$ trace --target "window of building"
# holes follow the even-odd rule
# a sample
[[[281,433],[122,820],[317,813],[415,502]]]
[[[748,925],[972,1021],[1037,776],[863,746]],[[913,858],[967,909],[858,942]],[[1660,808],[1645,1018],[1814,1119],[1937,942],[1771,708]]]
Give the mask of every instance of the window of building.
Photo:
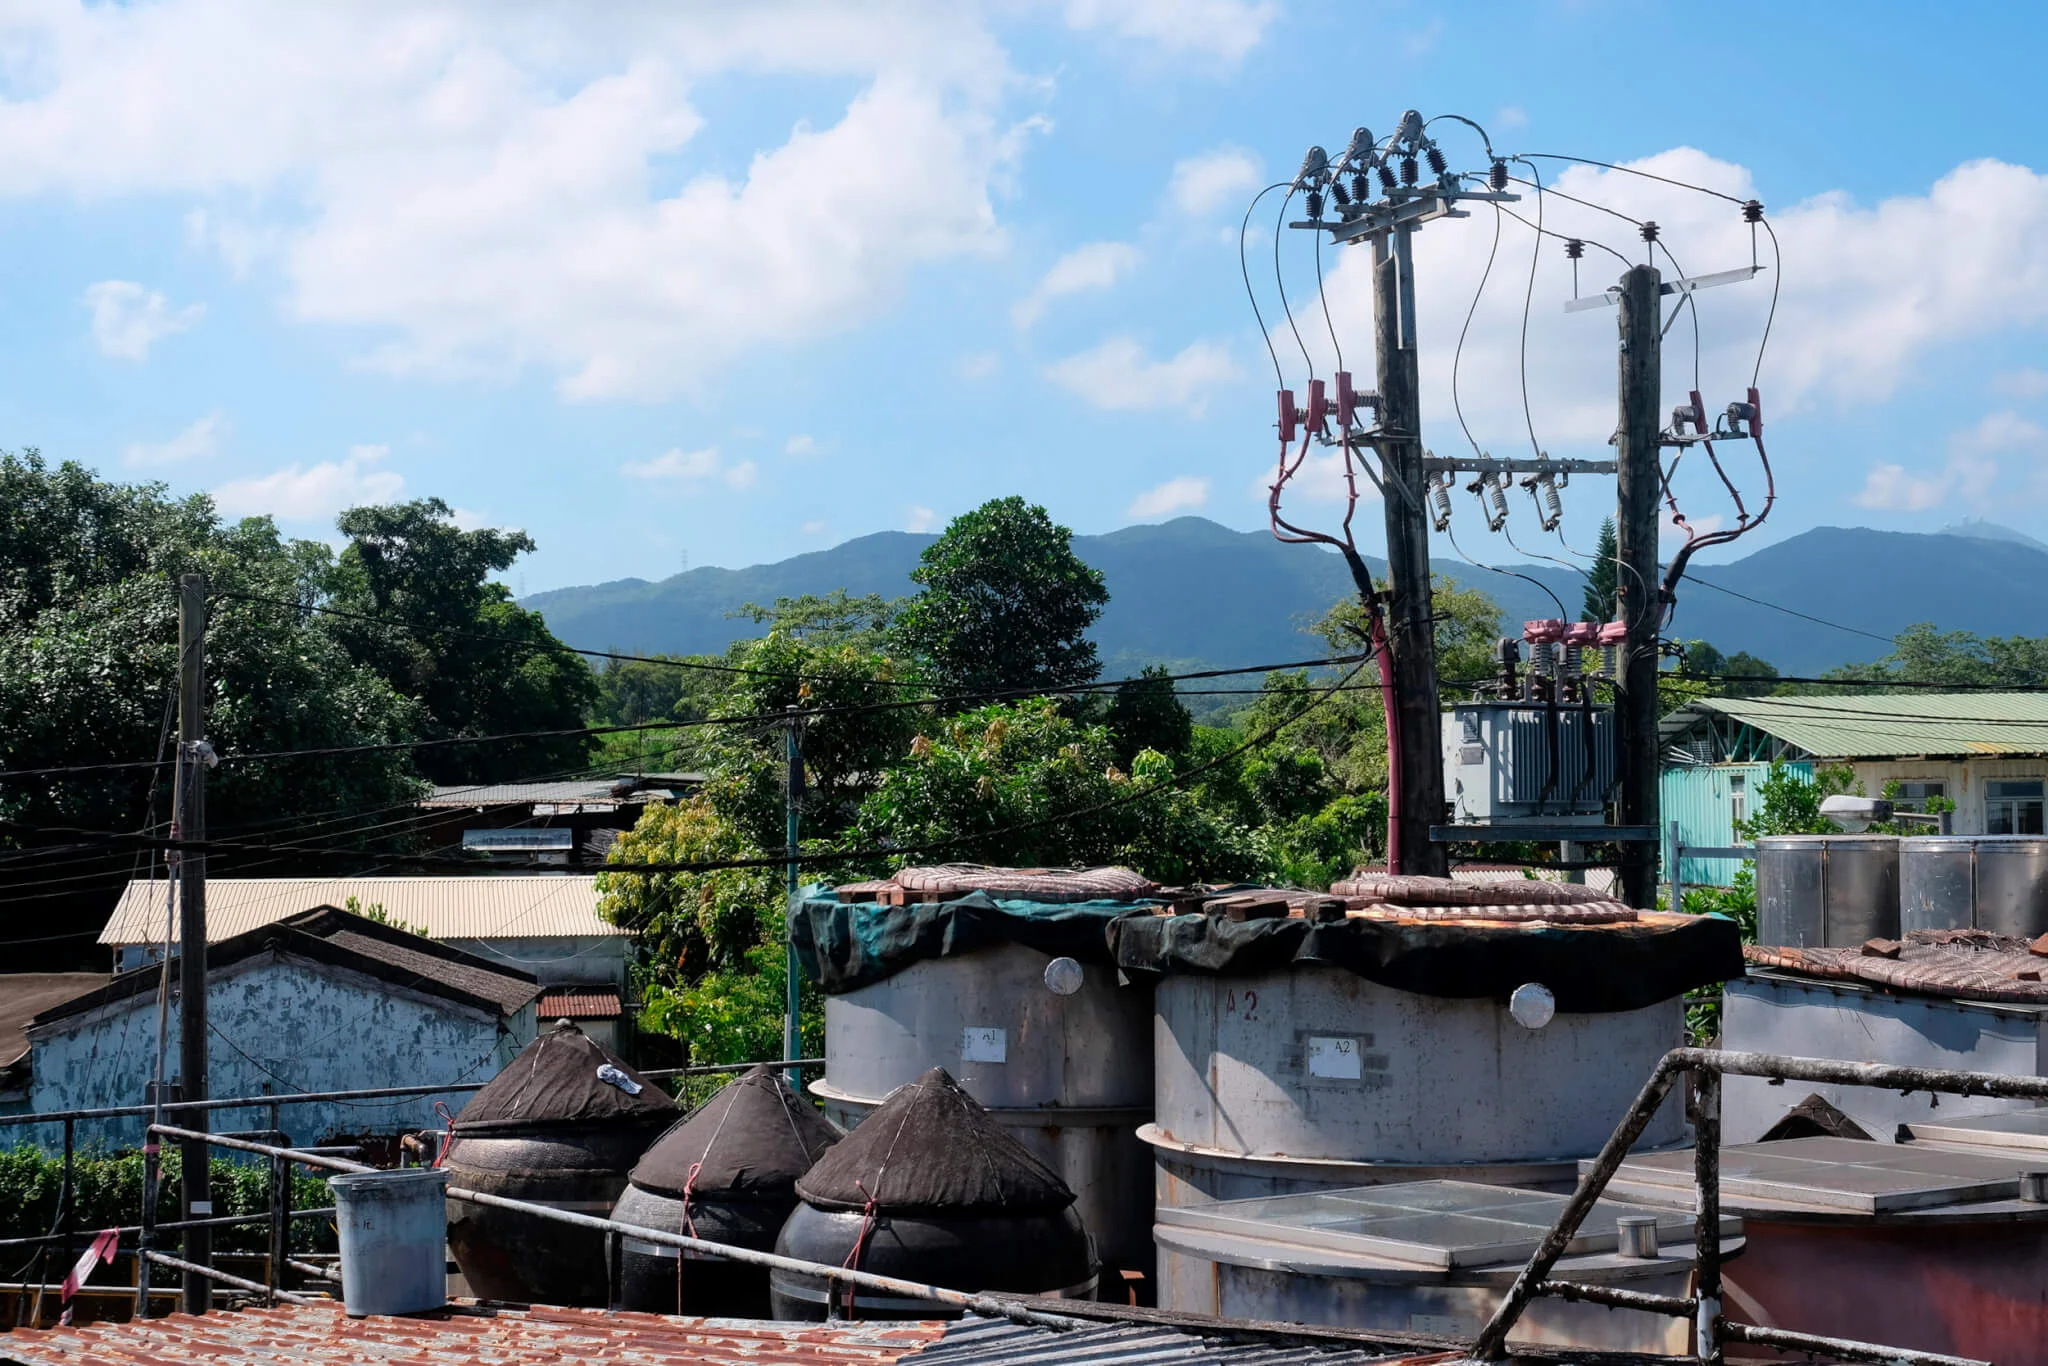
[[[1894,805],[1897,810],[1923,812],[1927,811],[1926,802],[1929,798],[1942,798],[1946,796],[1946,783],[1939,780],[1902,780],[1897,783]]]
[[[2044,834],[2044,781],[2036,780],[1993,780],[1986,783],[1986,833],[1995,835]]]
[[[1731,827],[1739,840],[1741,823],[1746,819],[1746,781],[1743,775],[1731,775],[1729,780]]]

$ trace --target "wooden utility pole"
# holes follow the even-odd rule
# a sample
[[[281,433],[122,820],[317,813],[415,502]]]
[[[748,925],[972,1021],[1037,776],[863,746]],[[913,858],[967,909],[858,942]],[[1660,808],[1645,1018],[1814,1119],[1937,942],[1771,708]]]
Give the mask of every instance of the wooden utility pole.
[[[1380,428],[1386,435],[1378,447],[1388,486],[1383,503],[1391,597],[1387,615],[1399,728],[1399,868],[1405,874],[1448,876],[1447,849],[1430,839],[1430,827],[1445,820],[1442,744],[1428,541],[1429,525],[1422,495],[1424,486],[1411,227],[1404,223],[1374,237],[1376,346]]]
[[[1658,598],[1658,505],[1661,483],[1661,381],[1660,276],[1651,265],[1630,268],[1622,278],[1619,305],[1619,426],[1617,436],[1617,599],[1619,614],[1627,628],[1617,692],[1617,738],[1620,773],[1619,825],[1659,829],[1659,774],[1658,643],[1664,608]],[[1622,844],[1621,884],[1624,902],[1638,908],[1654,907],[1657,845],[1654,841]]]
[[[203,576],[195,573],[181,576],[179,603],[179,725],[175,823],[179,842],[199,843],[205,839],[204,684],[205,590]],[[195,1101],[207,1099],[208,1042],[207,985],[206,856],[200,849],[180,850],[179,940],[180,1072],[182,1100]],[[181,1143],[182,1219],[211,1218],[209,1145],[196,1139]],[[182,1282],[183,1306],[186,1313],[203,1314],[210,1308],[211,1280],[195,1271],[185,1271]],[[210,1229],[186,1228],[183,1238],[183,1260],[198,1266],[210,1266]],[[178,1125],[203,1132],[209,1127],[208,1111],[180,1110]]]

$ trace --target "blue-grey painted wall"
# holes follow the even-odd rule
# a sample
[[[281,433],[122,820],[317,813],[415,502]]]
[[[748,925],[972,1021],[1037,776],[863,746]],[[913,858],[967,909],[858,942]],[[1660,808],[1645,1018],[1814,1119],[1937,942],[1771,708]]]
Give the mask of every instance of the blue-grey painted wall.
[[[536,1036],[532,1004],[507,1018],[347,970],[272,950],[212,972],[209,979],[209,1093],[217,1097],[488,1080]],[[157,1050],[158,1010],[155,994],[144,994],[31,1030],[33,1069],[30,1109],[36,1112],[142,1104]],[[468,1092],[373,1103],[283,1103],[278,1123],[297,1143],[314,1143],[330,1135],[437,1127],[436,1099],[458,1111]],[[80,1121],[77,1142],[129,1147],[140,1141],[140,1120]],[[267,1108],[213,1112],[214,1131],[262,1129],[272,1125]],[[62,1143],[56,1125],[0,1129],[0,1148],[31,1139],[51,1149]],[[170,1004],[166,1074],[176,1079],[180,1014],[175,998]]]
[[[1755,791],[1769,771],[1768,763],[1667,766],[1660,779],[1660,815],[1664,827],[1660,865],[1668,882],[1673,855],[1670,827],[1676,821],[1684,844],[1703,847],[1728,847],[1743,843],[1736,835],[1733,823],[1737,780],[1741,782],[1747,816],[1755,816]],[[1742,860],[1687,858],[1680,869],[1684,883],[1691,885],[1729,886]],[[1811,778],[1811,763],[1788,761],[1785,768]]]

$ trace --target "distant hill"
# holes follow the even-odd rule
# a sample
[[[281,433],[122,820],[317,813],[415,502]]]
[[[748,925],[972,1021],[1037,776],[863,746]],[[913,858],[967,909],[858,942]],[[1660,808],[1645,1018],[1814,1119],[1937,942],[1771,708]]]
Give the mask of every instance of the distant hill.
[[[1886,654],[1892,634],[1917,621],[1987,634],[2048,634],[2048,550],[1987,523],[1968,523],[1968,534],[1918,534],[1831,527],[1813,529],[1727,565],[1698,568],[1699,584],[1681,584],[1671,635],[1708,640],[1727,653],[1745,650],[1797,675]],[[1228,666],[1308,657],[1321,645],[1303,629],[1350,589],[1348,574],[1332,554],[1189,517],[1075,539],[1076,552],[1103,573],[1112,598],[1095,632],[1107,673],[1123,674],[1157,661],[1183,667]],[[908,576],[932,536],[888,531],[778,562],[739,569],[697,568],[656,583],[635,579],[557,590],[525,598],[563,639],[579,647],[640,652],[712,653],[759,631],[753,623],[726,615],[744,603],[837,589],[895,597],[914,591]],[[1558,612],[1546,589],[1576,618],[1584,586],[1580,575],[1562,566],[1512,566],[1512,576],[1440,557],[1438,570],[1495,598],[1508,625]]]

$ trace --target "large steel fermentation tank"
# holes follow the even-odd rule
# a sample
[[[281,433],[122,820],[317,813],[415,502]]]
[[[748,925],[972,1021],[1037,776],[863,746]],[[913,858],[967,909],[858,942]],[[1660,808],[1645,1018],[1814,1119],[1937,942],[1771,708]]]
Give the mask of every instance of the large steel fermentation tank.
[[[1900,932],[1900,837],[1877,835],[1799,835],[1762,837],[1756,840],[1756,877],[1759,944],[1802,948],[1855,946],[1873,938],[1895,938]]]
[[[1151,992],[1118,984],[1113,966],[1054,957],[1017,943],[998,942],[969,953],[917,960],[883,980],[825,999],[826,1075],[810,1086],[830,1119],[852,1129],[895,1090],[942,1066],[1007,1130],[1074,1190],[1077,1210],[1106,1264],[1141,1269],[1152,1262],[1150,1154],[1135,1132],[1151,1118],[1153,1094]]]
[[[1901,924],[1903,931],[1975,928],[2030,939],[2048,932],[2048,838],[2037,836],[1950,836],[1910,836],[1899,841]]]
[[[1598,1151],[1664,1054],[1684,1040],[1684,1001],[1678,996],[1640,1009],[1598,1014],[1558,1014],[1540,1029],[1518,1024],[1500,999],[1426,996],[1381,985],[1342,968],[1308,967],[1244,976],[1169,976],[1155,992],[1156,1119],[1142,1131],[1157,1157],[1156,1198],[1160,1207],[1438,1177],[1521,1185],[1570,1187],[1579,1157]],[[1681,1108],[1667,1103],[1638,1140],[1641,1147],[1668,1147],[1684,1138]]]

